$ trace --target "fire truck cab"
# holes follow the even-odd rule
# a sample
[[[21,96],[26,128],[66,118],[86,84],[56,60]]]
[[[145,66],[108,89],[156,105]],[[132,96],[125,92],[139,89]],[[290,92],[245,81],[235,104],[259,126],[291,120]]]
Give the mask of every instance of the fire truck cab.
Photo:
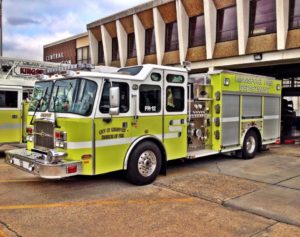
[[[0,79],[0,135],[0,144],[15,143],[20,143],[25,140],[26,132],[26,122],[28,107],[29,103],[28,102],[29,96],[32,92],[34,85],[34,80],[15,79],[17,80],[8,80]]]
[[[77,175],[96,175],[125,169],[125,174],[130,182],[140,185],[151,183],[159,173],[165,170],[168,161],[182,158],[191,159],[220,153],[237,152],[247,159],[253,158],[262,146],[276,142],[280,135],[280,108],[281,82],[270,78],[224,71],[189,76],[187,70],[182,68],[153,65],[144,65],[119,69],[118,73],[103,73],[80,71],[70,71],[61,77],[37,82],[34,91],[28,121],[27,148],[8,151],[6,161],[16,167],[44,178],[57,179]]]
[[[30,97],[32,93],[37,78],[36,76],[44,72],[48,68],[60,66],[56,63],[50,63],[31,60],[4,57],[0,57],[0,145],[11,143],[20,143],[26,141],[26,133],[27,115]]]

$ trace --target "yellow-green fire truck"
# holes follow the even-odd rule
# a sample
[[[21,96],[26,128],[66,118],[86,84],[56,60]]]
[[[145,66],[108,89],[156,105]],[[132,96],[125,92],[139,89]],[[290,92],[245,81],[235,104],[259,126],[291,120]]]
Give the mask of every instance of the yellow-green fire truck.
[[[120,170],[124,170],[129,181],[139,185],[151,183],[160,172],[164,172],[168,161],[179,159],[193,159],[220,153],[238,152],[246,159],[253,158],[262,147],[275,142],[279,138],[280,124],[281,82],[267,77],[224,71],[202,74],[188,75],[187,69],[154,65],[144,65],[134,67],[122,68],[116,73],[103,73],[71,71],[59,77],[37,82],[34,90],[28,123],[27,149],[14,150],[7,152],[7,162],[18,168],[47,179],[56,179],[77,175],[96,175]]]

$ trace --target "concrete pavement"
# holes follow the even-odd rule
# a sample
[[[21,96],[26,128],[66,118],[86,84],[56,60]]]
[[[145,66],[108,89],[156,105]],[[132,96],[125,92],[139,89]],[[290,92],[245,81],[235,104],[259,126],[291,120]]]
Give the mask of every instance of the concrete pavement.
[[[269,151],[260,154],[253,160],[244,160],[223,156],[217,156],[185,162],[173,162],[169,164],[167,176],[160,176],[154,184],[142,187],[132,186],[125,181],[121,172],[93,177],[86,177],[80,176],[58,181],[49,181],[34,177],[5,164],[0,159],[0,236],[124,236],[168,236],[261,237],[293,237],[300,236],[299,222],[300,218],[299,188],[300,184],[300,158],[297,151],[299,146],[276,146]]]

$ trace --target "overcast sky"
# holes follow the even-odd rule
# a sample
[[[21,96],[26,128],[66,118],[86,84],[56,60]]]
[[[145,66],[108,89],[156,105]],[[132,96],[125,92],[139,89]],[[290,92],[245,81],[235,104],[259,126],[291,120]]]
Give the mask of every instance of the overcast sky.
[[[150,0],[3,0],[3,56],[38,60],[42,60],[43,50],[43,45],[81,33],[86,32],[86,25],[94,21],[148,1]]]

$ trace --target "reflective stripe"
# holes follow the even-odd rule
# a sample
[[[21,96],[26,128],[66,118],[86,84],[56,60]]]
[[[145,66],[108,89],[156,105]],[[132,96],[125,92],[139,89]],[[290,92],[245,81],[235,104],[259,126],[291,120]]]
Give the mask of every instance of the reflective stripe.
[[[169,126],[169,131],[172,132],[182,132],[182,126]]]
[[[104,147],[108,146],[121,145],[131,143],[136,139],[138,138],[121,138],[119,139],[114,139],[104,140],[100,140],[96,141],[96,147]]]
[[[268,120],[279,119],[279,115],[273,115],[269,116],[264,116],[264,120]]]
[[[164,139],[168,139],[177,138],[179,137],[179,133],[168,133],[164,135]]]
[[[230,117],[226,118],[222,118],[222,122],[224,123],[229,122],[239,122],[240,118],[238,117]]]
[[[130,144],[134,142],[139,137],[132,137],[128,138],[113,139],[103,140],[98,140],[95,142],[96,146],[96,148],[103,147],[119,145]],[[90,142],[68,142],[67,145],[68,149],[81,149],[92,148],[92,141],[88,141]],[[164,134],[164,139],[168,139],[177,138],[179,137],[179,133],[166,133],[168,134]],[[157,134],[153,136],[157,137],[160,140],[162,140],[162,134]]]
[[[182,120],[180,119],[176,120],[170,120],[172,121],[172,125],[180,125],[185,124],[185,120],[182,124]]]
[[[92,147],[92,143],[91,141],[89,142],[68,142],[67,144],[67,148],[70,149],[81,149],[90,148]]]
[[[16,129],[21,128],[21,124],[19,123],[5,123],[7,124],[2,124],[0,125],[0,129]]]

